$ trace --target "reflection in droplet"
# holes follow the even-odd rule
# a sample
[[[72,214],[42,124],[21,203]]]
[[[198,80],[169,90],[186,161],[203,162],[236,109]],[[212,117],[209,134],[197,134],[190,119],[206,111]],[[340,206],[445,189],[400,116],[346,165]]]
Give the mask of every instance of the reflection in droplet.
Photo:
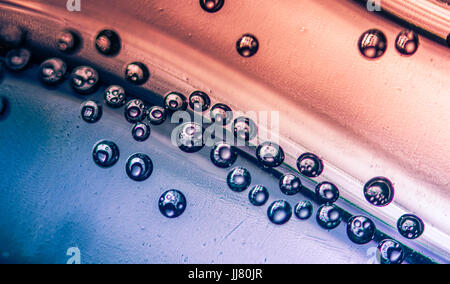
[[[250,57],[256,54],[259,48],[259,43],[255,36],[254,36],[250,34],[244,34],[237,40],[236,44],[236,48],[239,54],[244,57]]]
[[[165,98],[164,104],[166,109],[171,112],[182,111],[186,110],[187,108],[187,104],[185,96],[179,93],[175,92],[170,92]]]
[[[332,205],[323,205],[318,209],[317,213],[316,218],[317,223],[323,228],[330,230],[335,228],[341,223],[342,219],[341,213],[340,211],[336,206]]]
[[[351,241],[357,244],[365,244],[369,242],[374,238],[375,232],[376,227],[372,220],[366,217],[362,216],[353,216],[347,223],[347,235]]]
[[[415,32],[411,30],[405,30],[400,32],[396,39],[395,45],[397,50],[403,55],[407,55],[409,56],[414,54],[418,50],[419,44],[419,38],[416,32]]]
[[[233,118],[233,114],[231,108],[224,104],[216,104],[211,108],[210,115],[212,122],[221,124],[225,125],[229,124],[232,120]]]
[[[143,101],[139,99],[134,99],[129,101],[125,107],[124,111],[124,115],[127,121],[131,123],[135,123],[139,122],[143,120],[145,115],[145,106]]]
[[[58,58],[52,58],[45,61],[40,65],[40,69],[39,74],[40,74],[40,78],[44,83],[52,85],[60,83],[63,80],[67,73],[67,67],[66,63],[62,60]]]
[[[57,49],[63,52],[69,53],[73,52],[79,47],[81,40],[77,33],[67,30],[63,30],[65,31],[60,32],[57,38],[56,45],[57,45]]]
[[[170,218],[175,218],[181,215],[185,211],[187,204],[186,199],[183,193],[178,190],[172,189],[167,191],[162,194],[159,200],[159,210],[165,217]]]
[[[204,11],[211,13],[214,13],[218,11],[223,7],[225,0],[200,0],[200,5]]]
[[[332,183],[328,182],[322,182],[318,184],[317,184],[315,188],[315,192],[316,196],[321,203],[330,204],[331,204],[338,200],[339,196],[339,191],[337,187],[337,186]]]
[[[95,46],[98,51],[102,54],[106,56],[113,56],[118,54],[121,48],[121,41],[119,36],[115,31],[109,30],[102,30],[97,36],[95,42]]]
[[[394,240],[390,239],[386,239],[379,243],[378,247],[377,248],[377,256],[381,264],[400,264],[404,261],[405,257],[404,251],[402,246],[401,245],[401,244]]]
[[[244,117],[239,117],[234,120],[232,127],[234,136],[239,139],[247,141],[251,140],[256,137],[257,133],[257,127],[255,123],[250,118]]]
[[[106,168],[113,166],[118,160],[120,155],[119,150],[119,149],[115,143],[110,141],[104,140],[99,142],[94,146],[93,151],[93,157],[94,161],[97,165],[101,167]]]
[[[102,113],[102,107],[95,102],[93,101],[86,101],[82,103],[81,108],[81,116],[83,120],[89,123],[94,123],[101,119]]]
[[[302,185],[301,180],[296,176],[292,174],[285,174],[280,178],[279,183],[280,190],[285,194],[288,195],[294,195],[301,191]]]
[[[95,91],[99,81],[99,75],[96,70],[91,67],[87,66],[79,66],[73,70],[71,76],[72,86],[74,90],[81,94],[89,94]]]
[[[405,214],[399,218],[397,224],[397,228],[400,234],[404,237],[410,239],[415,239],[422,235],[422,234],[424,230],[424,224],[422,220],[416,216],[411,214]]]
[[[310,218],[313,212],[313,206],[311,202],[306,200],[302,201],[300,201],[296,206],[294,212],[297,218],[301,220],[306,220]]]
[[[13,71],[21,71],[26,68],[26,67],[30,61],[31,57],[31,53],[28,49],[22,48],[18,49],[15,49],[11,50],[6,54],[5,59],[5,64],[7,68]]]
[[[247,189],[251,183],[251,177],[250,173],[246,168],[240,167],[236,167],[228,173],[227,178],[227,183],[230,189],[236,192],[241,192]]]
[[[189,100],[189,105],[193,111],[202,112],[207,111],[210,106],[210,100],[209,96],[205,93],[200,91],[195,91],[190,95]]]
[[[148,81],[149,77],[150,77],[150,73],[147,67],[143,63],[139,62],[135,62],[128,64],[125,69],[125,79],[128,81],[137,85],[141,85]]]
[[[375,59],[381,57],[385,52],[387,48],[387,41],[386,37],[382,31],[375,29],[371,29],[362,34],[359,40],[358,45],[361,54],[367,58],[371,59]]]
[[[249,192],[249,200],[252,204],[256,206],[260,206],[264,205],[267,201],[269,197],[269,192],[267,188],[261,185],[257,185],[253,187],[252,188]]]
[[[289,221],[292,215],[292,208],[290,204],[286,201],[282,200],[277,200],[279,201],[275,201],[268,207],[267,214],[270,221],[275,224],[280,225],[284,224]]]
[[[283,162],[285,157],[283,149],[278,145],[272,142],[263,142],[257,147],[256,152],[256,156],[259,162],[266,167],[276,167],[280,166]]]
[[[178,146],[181,150],[185,152],[192,153],[196,152],[202,149],[204,145],[203,130],[200,124],[193,122],[187,122],[179,126],[176,136],[176,142]]]
[[[315,155],[311,153],[303,153],[297,160],[297,167],[300,173],[307,177],[314,178],[318,176],[322,173],[323,169],[323,163],[321,159]]]
[[[126,96],[124,88],[118,85],[110,85],[105,91],[105,100],[107,104],[111,107],[116,108],[123,106],[126,102]]]
[[[235,163],[236,160],[238,155],[236,150],[234,147],[227,143],[223,142],[220,142],[216,143],[211,151],[210,156],[211,160],[215,166],[222,168],[227,168],[231,166]]]
[[[147,155],[140,153],[136,153],[129,157],[126,164],[126,172],[128,176],[132,179],[136,181],[143,181],[145,180],[152,174],[153,170],[153,164],[151,159]]]
[[[148,139],[149,136],[151,131],[149,126],[145,123],[140,122],[136,124],[135,124],[132,130],[132,135],[135,140],[139,142],[142,142]]]
[[[364,195],[367,201],[376,206],[386,206],[393,200],[394,194],[394,188],[391,182],[387,178],[381,177],[375,177],[367,182],[364,187]]]

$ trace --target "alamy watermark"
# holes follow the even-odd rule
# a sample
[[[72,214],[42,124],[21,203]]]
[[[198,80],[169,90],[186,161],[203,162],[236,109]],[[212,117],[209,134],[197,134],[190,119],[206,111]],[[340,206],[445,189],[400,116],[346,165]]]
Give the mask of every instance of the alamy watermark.
[[[381,5],[381,1],[383,0],[367,0],[366,7],[368,11],[373,12],[380,12],[382,10]]]
[[[69,258],[66,263],[67,264],[81,264],[81,252],[79,248],[77,247],[71,247],[67,250],[66,255],[70,257]]]
[[[67,0],[67,2],[66,7],[69,12],[80,12],[81,10],[81,0]]]

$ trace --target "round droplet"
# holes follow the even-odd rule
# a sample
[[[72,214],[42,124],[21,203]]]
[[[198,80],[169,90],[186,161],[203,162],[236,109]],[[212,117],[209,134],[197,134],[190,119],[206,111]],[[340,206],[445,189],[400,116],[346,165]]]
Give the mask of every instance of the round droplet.
[[[109,30],[103,30],[98,34],[96,38],[95,45],[96,49],[102,54],[106,56],[112,56],[116,55],[120,52],[121,46],[121,41],[119,36],[115,31]]]
[[[402,246],[397,241],[390,239],[386,239],[379,243],[379,244],[377,248],[377,256],[381,264],[400,264],[404,261],[405,257],[404,251]]]
[[[381,57],[385,52],[387,48],[387,41],[386,37],[383,32],[376,29],[371,29],[362,34],[359,40],[358,45],[361,54],[367,58],[371,59],[375,59]]]
[[[110,141],[104,140],[99,142],[94,146],[93,151],[93,157],[94,161],[97,165],[101,167],[106,168],[113,166],[118,161],[119,157],[119,149],[115,143]]]
[[[234,147],[227,143],[223,142],[220,142],[216,143],[211,151],[210,158],[214,165],[221,168],[227,168],[233,165],[237,159],[238,155],[237,151]]]
[[[165,109],[159,106],[152,106],[149,110],[148,119],[152,125],[159,125],[163,123],[166,120],[167,116]]]
[[[256,54],[259,48],[259,43],[255,36],[254,36],[250,34],[245,34],[239,38],[236,43],[236,48],[239,54],[244,57],[250,57]]]
[[[279,182],[279,186],[282,192],[287,195],[294,195],[301,191],[302,185],[302,184],[300,180],[297,176],[290,174],[285,174],[280,178]]]
[[[406,55],[409,56],[415,54],[419,46],[419,38],[416,32],[415,32],[411,30],[405,30],[400,32],[396,39],[396,43],[395,44],[396,48],[402,55]]]
[[[342,218],[340,210],[337,207],[333,205],[323,205],[318,209],[317,213],[316,218],[317,223],[323,228],[330,230],[336,228],[341,222]]]
[[[240,167],[236,167],[228,173],[227,179],[227,183],[231,190],[232,190],[236,192],[241,192],[245,190],[250,186],[251,182],[251,177],[250,173],[246,168]]]
[[[134,62],[129,64],[128,64],[125,69],[125,79],[128,81],[133,83],[137,85],[141,85],[148,81],[149,77],[150,77],[150,73],[148,69],[143,63],[138,62]]]
[[[200,0],[200,5],[204,11],[211,13],[214,13],[218,11],[223,7],[225,0]]]
[[[290,204],[286,201],[282,200],[277,200],[279,201],[275,201],[268,207],[267,214],[270,221],[275,224],[280,225],[284,224],[289,221],[292,215],[292,208]]]
[[[170,218],[175,218],[181,215],[185,211],[187,204],[186,199],[183,193],[174,189],[172,189],[167,191],[162,194],[159,200],[159,210],[165,217]]]
[[[248,141],[256,137],[257,133],[257,127],[255,123],[249,118],[245,117],[239,117],[234,120],[232,127],[234,136],[239,139],[243,140]]]
[[[256,156],[259,162],[265,166],[266,167],[276,167],[280,166],[283,162],[285,157],[283,149],[278,145],[274,143],[270,142],[263,142],[257,147],[256,152]]]
[[[367,201],[376,206],[386,206],[393,200],[394,194],[394,189],[392,184],[387,178],[381,177],[375,177],[367,182],[364,187],[364,195]]]
[[[124,88],[120,86],[116,85],[110,85],[105,91],[105,100],[107,104],[111,107],[116,108],[123,106],[126,102],[126,94]]]
[[[149,126],[145,123],[140,122],[136,124],[135,124],[132,130],[132,135],[135,140],[139,142],[142,142],[148,139],[149,136],[151,131]]]
[[[315,155],[311,153],[305,153],[301,155],[300,156],[297,161],[297,167],[300,173],[305,176],[312,178],[318,177],[322,172],[323,170],[323,163],[321,159]]]
[[[128,158],[126,165],[126,172],[129,177],[133,180],[138,181],[143,181],[145,180],[152,174],[153,170],[153,164],[151,159],[147,155],[140,153],[136,153]]]
[[[200,124],[193,122],[188,122],[179,126],[176,136],[176,141],[178,146],[181,150],[185,152],[192,153],[196,152],[202,149],[204,145],[203,134],[203,130]]]
[[[81,116],[83,120],[89,123],[94,123],[101,119],[102,113],[102,107],[97,104],[96,102],[92,101],[86,101],[82,103],[81,108]]]
[[[13,71],[20,71],[26,68],[26,67],[30,61],[31,57],[31,53],[28,49],[22,48],[18,49],[15,49],[11,50],[6,54],[5,59],[5,64],[7,68]]]
[[[305,220],[309,219],[312,215],[313,211],[313,206],[311,202],[306,200],[304,201],[300,201],[296,206],[294,212],[297,218],[301,220]]]
[[[0,27],[0,44],[4,45],[10,48],[16,48],[20,46],[24,41],[26,36],[26,32],[20,27],[16,25],[4,23]]]
[[[255,185],[249,192],[249,200],[252,204],[256,206],[260,206],[264,205],[267,201],[269,197],[269,192],[267,188],[261,185]]]
[[[374,238],[375,232],[376,227],[372,220],[366,217],[362,216],[354,216],[347,222],[347,234],[349,238],[353,243],[360,244],[366,244],[370,242]]]
[[[400,234],[404,237],[410,239],[415,239],[422,235],[422,234],[424,230],[424,224],[422,220],[416,216],[411,214],[406,214],[402,216],[398,220],[397,224],[397,228]]]
[[[134,99],[129,101],[125,107],[124,111],[124,115],[127,121],[131,123],[136,123],[142,121],[145,116],[145,106],[143,101],[139,99]]]
[[[47,84],[54,85],[60,83],[65,77],[67,73],[67,66],[65,62],[58,58],[52,58],[43,62],[40,66],[40,72],[39,70],[40,77],[43,82]]]
[[[168,94],[165,98],[164,103],[166,109],[171,112],[182,111],[186,110],[187,106],[187,104],[185,96],[179,93],[173,92]]]
[[[339,197],[339,191],[337,187],[337,186],[332,183],[328,182],[322,182],[318,184],[317,184],[315,188],[315,192],[316,196],[321,203],[330,204],[331,204],[337,201]]]
[[[71,78],[72,86],[74,90],[81,94],[88,94],[92,93],[96,90],[99,80],[99,75],[96,70],[91,67],[87,66],[79,66],[72,71]]]
[[[205,93],[200,91],[195,91],[190,95],[189,100],[189,106],[195,111],[199,112],[203,112],[209,109],[210,105],[210,100],[209,96]]]
[[[65,31],[60,32],[57,38],[56,43],[57,49],[61,51],[61,52],[70,53],[74,52],[79,46],[81,42],[81,40],[79,36],[76,32],[67,30],[63,30]]]
[[[233,114],[231,108],[224,104],[215,104],[211,109],[210,114],[212,122],[221,124],[225,125],[229,124],[232,120],[233,118]]]

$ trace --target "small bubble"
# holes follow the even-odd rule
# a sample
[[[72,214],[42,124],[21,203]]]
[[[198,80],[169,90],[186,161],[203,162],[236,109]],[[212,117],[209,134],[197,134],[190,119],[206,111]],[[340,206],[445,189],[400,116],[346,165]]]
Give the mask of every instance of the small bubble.
[[[77,33],[73,31],[63,30],[65,31],[60,32],[57,38],[56,44],[58,49],[62,52],[70,53],[73,52],[79,47],[81,40]]]
[[[249,118],[243,117],[239,117],[234,120],[232,127],[234,136],[239,139],[243,140],[248,141],[256,137],[257,133],[257,127],[255,123]]]
[[[159,106],[152,106],[149,110],[148,119],[152,125],[159,125],[163,123],[166,120],[167,116],[165,109]]]
[[[374,238],[376,227],[372,220],[366,217],[362,216],[353,216],[347,223],[347,235],[352,242],[358,244],[366,244],[370,242]]]
[[[73,70],[71,76],[72,86],[74,90],[81,94],[88,94],[92,93],[96,90],[99,80],[99,75],[96,70],[91,67],[87,66],[79,66]]]
[[[183,193],[178,190],[172,189],[167,191],[162,194],[159,200],[159,210],[165,217],[170,218],[175,218],[181,215],[185,211],[187,204],[186,199]]]
[[[125,79],[128,81],[137,85],[141,85],[148,81],[149,77],[150,77],[150,73],[148,69],[143,63],[138,62],[135,62],[128,64],[125,69]]]
[[[118,85],[111,85],[106,89],[104,94],[106,103],[111,107],[116,108],[123,106],[126,102],[126,96],[124,88]]]
[[[294,195],[301,191],[301,187],[302,189],[302,184],[300,180],[297,176],[290,174],[285,174],[280,178],[279,183],[279,187],[282,192],[287,195]]]
[[[7,68],[13,71],[21,71],[26,68],[26,67],[30,61],[31,57],[31,53],[28,49],[22,48],[18,49],[15,49],[11,50],[6,54],[5,59],[5,64]]]
[[[323,163],[321,159],[315,155],[311,153],[303,153],[297,160],[297,167],[300,173],[305,176],[308,177],[313,178],[317,177],[322,173],[323,169]]]
[[[101,119],[102,113],[102,107],[97,104],[96,102],[92,101],[86,101],[82,103],[81,108],[81,116],[84,121],[90,123],[94,123]]]
[[[225,125],[229,124],[232,120],[233,118],[233,114],[231,108],[224,104],[216,104],[211,108],[210,115],[212,122],[221,124]]]
[[[143,101],[139,99],[133,99],[129,101],[125,107],[124,111],[124,115],[127,121],[131,123],[135,123],[139,122],[143,120],[145,116],[145,106]]]
[[[94,146],[93,151],[93,157],[94,161],[97,165],[101,167],[106,168],[113,166],[118,160],[120,155],[119,150],[119,149],[115,143],[110,141],[104,140],[99,142]]]
[[[195,111],[199,112],[203,112],[209,109],[210,105],[210,100],[209,96],[205,93],[200,91],[195,91],[190,95],[189,100],[189,106]]]
[[[285,157],[283,149],[278,145],[274,143],[270,142],[263,142],[257,147],[256,152],[256,156],[259,162],[265,166],[266,167],[276,167],[280,166],[283,162]]]
[[[317,223],[323,228],[330,230],[336,228],[341,222],[342,218],[340,210],[337,207],[333,205],[323,205],[318,209],[317,213],[316,218]]]
[[[297,218],[301,220],[305,220],[309,219],[312,215],[313,211],[313,206],[311,202],[306,200],[302,201],[300,201],[296,206],[294,212]]]
[[[244,34],[237,40],[236,44],[236,48],[239,54],[244,57],[250,57],[256,54],[259,48],[259,43],[255,36],[254,36],[250,34]]]
[[[292,209],[290,204],[286,201],[282,200],[277,200],[279,201],[275,201],[268,207],[267,214],[270,221],[275,224],[280,225],[284,224],[289,221],[292,215]]]
[[[361,54],[367,58],[371,59],[375,59],[381,57],[385,52],[387,48],[387,41],[386,37],[383,32],[376,29],[371,29],[362,34],[359,40],[358,45]]]
[[[410,239],[415,239],[422,235],[422,234],[424,230],[424,224],[422,220],[416,216],[411,214],[406,214],[402,216],[398,220],[397,224],[397,228],[400,234],[404,237]]]
[[[4,45],[10,48],[16,48],[20,46],[24,41],[26,36],[26,32],[20,27],[16,25],[12,24],[3,24],[0,28],[0,44]]]
[[[192,153],[196,152],[202,149],[204,145],[203,130],[200,124],[193,122],[188,122],[179,126],[176,136],[176,141],[178,146],[181,150],[185,152]]]
[[[223,7],[225,0],[200,0],[200,5],[204,11],[211,13],[214,13],[218,11]]]
[[[185,96],[181,94],[176,92],[173,92],[168,94],[165,98],[164,103],[166,109],[171,112],[182,111],[186,110],[187,108],[187,104]]]
[[[147,155],[140,153],[136,153],[129,157],[126,164],[126,172],[129,177],[133,180],[138,181],[143,181],[145,180],[152,174],[153,170],[153,164],[151,159]]]
[[[102,54],[106,56],[113,56],[117,55],[120,51],[121,47],[121,41],[119,36],[115,31],[109,30],[103,30],[98,34],[96,38],[95,45],[96,49]]]
[[[404,261],[405,257],[404,251],[402,246],[396,241],[391,239],[386,239],[379,243],[378,247],[377,248],[377,255],[379,258],[381,264],[400,264]]]
[[[210,157],[213,164],[220,168],[227,168],[233,165],[237,159],[238,156],[237,151],[234,147],[227,143],[223,142],[220,142],[216,143],[211,151]]]
[[[394,193],[394,189],[392,184],[387,178],[381,177],[375,177],[367,182],[364,186],[364,195],[367,201],[372,204],[376,206],[386,206],[393,201]]]
[[[245,168],[241,167],[236,167],[228,173],[227,178],[227,183],[230,189],[236,192],[241,192],[245,190],[250,186],[251,182],[251,175],[249,171]]]
[[[44,83],[52,85],[60,83],[63,80],[67,73],[67,67],[66,63],[62,60],[58,58],[52,58],[45,61],[40,65],[40,69],[39,74],[40,74],[40,78]]]
[[[321,203],[330,204],[331,204],[337,201],[339,197],[339,191],[337,187],[337,186],[332,183],[328,182],[320,182],[315,188],[315,192],[317,197]]]
[[[249,200],[253,205],[257,206],[261,206],[265,204],[268,200],[269,196],[269,192],[267,188],[261,185],[255,185],[249,192]]]
[[[149,126],[145,123],[140,122],[136,124],[135,124],[132,130],[132,135],[135,140],[139,142],[142,142],[148,139],[149,136],[151,131]]]
[[[419,38],[416,32],[415,32],[411,30],[405,30],[400,32],[396,39],[396,43],[395,44],[396,48],[402,55],[406,55],[409,56],[415,54],[419,46]]]

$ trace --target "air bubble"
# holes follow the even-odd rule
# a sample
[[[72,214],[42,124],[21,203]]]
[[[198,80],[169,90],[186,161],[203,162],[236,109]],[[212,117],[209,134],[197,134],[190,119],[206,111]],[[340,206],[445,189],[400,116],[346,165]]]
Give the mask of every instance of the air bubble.
[[[397,228],[400,234],[404,237],[410,239],[415,239],[421,236],[424,230],[424,224],[422,220],[416,216],[411,214],[406,214],[402,216],[398,220],[397,224]]]
[[[401,245],[401,244],[394,240],[390,239],[386,239],[379,243],[379,244],[377,248],[377,257],[378,257],[381,264],[400,264],[404,261],[405,257],[404,251],[402,246]]]
[[[218,11],[223,7],[225,0],[200,0],[200,5],[204,11],[211,13],[214,13]]]
[[[386,37],[382,31],[375,29],[371,29],[362,34],[359,40],[358,45],[361,54],[367,58],[371,59],[375,59],[381,57],[385,52],[387,48],[387,41]]]
[[[145,123],[140,122],[140,123],[135,124],[132,130],[132,135],[135,140],[139,142],[142,142],[148,139],[149,136],[151,131],[149,126]]]
[[[230,167],[234,164],[237,159],[238,156],[237,151],[234,147],[227,143],[223,142],[219,142],[217,143],[216,143],[211,151],[210,157],[213,164],[220,168],[226,168]]]
[[[94,123],[101,119],[102,113],[102,107],[95,102],[93,101],[86,101],[82,103],[81,108],[81,116],[84,121],[90,123]]]
[[[203,130],[200,124],[193,122],[188,122],[179,126],[176,136],[176,141],[178,146],[181,150],[185,152],[192,153],[196,152],[202,149],[204,145],[203,134]]]
[[[364,186],[363,192],[365,197],[368,202],[376,206],[386,206],[393,201],[394,193],[394,189],[392,184],[387,178],[381,177],[375,177],[367,182]]]
[[[376,227],[372,220],[366,217],[362,216],[353,216],[347,223],[347,235],[352,242],[358,244],[366,244],[373,240],[375,233]]]
[[[62,60],[58,58],[52,58],[45,61],[40,65],[40,69],[39,74],[40,74],[40,78],[43,82],[47,84],[54,85],[60,83],[65,77],[67,73],[67,67],[66,63]]]
[[[342,218],[340,210],[335,206],[333,205],[323,205],[318,209],[317,213],[316,218],[317,223],[323,228],[330,230],[336,228],[341,222]]]
[[[181,94],[176,92],[173,92],[168,94],[165,98],[164,103],[166,109],[171,112],[181,111],[185,111],[187,108],[187,104],[185,96]]]
[[[292,215],[292,208],[290,204],[286,201],[282,200],[277,200],[279,201],[275,201],[268,207],[267,214],[270,221],[275,224],[280,225],[284,224],[289,221]]]
[[[263,142],[257,147],[256,152],[256,156],[259,162],[265,166],[266,167],[276,167],[280,166],[283,162],[285,157],[284,152],[280,146],[272,142]]]
[[[314,154],[310,153],[303,153],[297,160],[297,167],[300,173],[305,176],[308,177],[313,178],[317,177],[322,173],[323,169],[323,163],[321,159]]]
[[[264,205],[267,201],[269,197],[269,192],[267,188],[261,185],[255,185],[249,192],[249,200],[252,204],[256,206],[260,206]]]
[[[231,122],[233,118],[233,114],[231,108],[224,104],[216,104],[211,108],[210,115],[212,122],[221,124],[226,125],[230,123]]]
[[[124,115],[127,121],[131,123],[136,123],[142,121],[145,115],[145,106],[143,101],[139,99],[133,99],[129,101],[125,107],[124,111]]]
[[[415,54],[419,46],[419,38],[416,32],[415,32],[411,30],[405,30],[400,32],[396,39],[395,45],[397,50],[403,55],[405,55],[409,56]]]
[[[72,86],[74,90],[81,94],[88,94],[92,93],[96,90],[99,80],[99,75],[95,69],[91,67],[87,66],[79,66],[73,70],[71,76]]]
[[[306,200],[302,201],[300,201],[296,206],[294,212],[297,218],[301,220],[305,220],[309,219],[312,215],[313,211],[313,206],[311,202]]]
[[[287,195],[294,195],[301,191],[301,187],[302,189],[302,184],[300,180],[297,176],[290,174],[285,174],[280,178],[279,183],[279,187],[282,192]]]
[[[187,204],[186,199],[183,193],[178,190],[172,189],[167,191],[162,194],[159,200],[159,210],[165,217],[170,218],[175,218],[181,215],[185,211]]]
[[[150,73],[148,69],[143,63],[138,62],[135,62],[128,64],[125,69],[125,79],[128,81],[137,85],[141,85],[148,81],[149,77],[150,77]]]
[[[250,57],[256,54],[259,48],[259,43],[255,36],[254,36],[250,34],[244,34],[237,40],[236,44],[236,48],[239,54],[244,57]]]
[[[111,166],[115,165],[119,158],[119,149],[115,143],[110,141],[104,140],[99,142],[94,146],[93,151],[93,158],[95,163],[99,166],[105,168],[111,167]]]
[[[106,56],[113,56],[117,55],[120,51],[121,47],[121,41],[119,36],[115,31],[109,30],[103,30],[98,34],[96,38],[95,45],[96,49],[102,54]]]
[[[239,117],[234,120],[232,127],[234,136],[239,139],[243,140],[248,141],[256,137],[257,133],[257,127],[255,123],[249,118],[245,117]]]
[[[190,95],[189,100],[189,106],[190,106],[192,110],[199,112],[203,112],[209,109],[210,105],[210,100],[209,96],[205,93],[200,91],[195,91]]]
[[[116,108],[123,106],[126,102],[126,96],[124,88],[120,86],[116,85],[111,85],[106,89],[104,94],[106,103],[111,107]]]
[[[249,171],[245,168],[241,167],[236,167],[228,173],[227,178],[227,183],[230,189],[236,192],[241,192],[245,190],[250,186],[251,182],[251,175]]]
[[[152,125],[159,125],[163,123],[166,120],[167,116],[165,109],[159,106],[152,106],[149,110],[148,119]]]
[[[322,182],[318,184],[317,184],[315,188],[315,193],[318,199],[321,203],[330,204],[331,204],[337,201],[339,197],[339,191],[337,187],[337,186],[332,183],[328,182]]]
[[[77,33],[76,33],[72,31],[65,30],[61,32],[60,32],[57,38],[56,44],[59,51],[67,53],[71,53],[75,51],[79,46],[81,42],[81,40]]]
[[[129,157],[126,164],[126,172],[129,177],[133,180],[138,181],[143,181],[145,180],[152,174],[153,170],[153,164],[151,159],[147,155],[140,153],[136,153]]]
[[[30,61],[31,57],[31,53],[28,49],[22,48],[18,49],[15,49],[11,50],[6,54],[5,59],[5,64],[7,68],[13,71],[22,71],[27,66]]]

